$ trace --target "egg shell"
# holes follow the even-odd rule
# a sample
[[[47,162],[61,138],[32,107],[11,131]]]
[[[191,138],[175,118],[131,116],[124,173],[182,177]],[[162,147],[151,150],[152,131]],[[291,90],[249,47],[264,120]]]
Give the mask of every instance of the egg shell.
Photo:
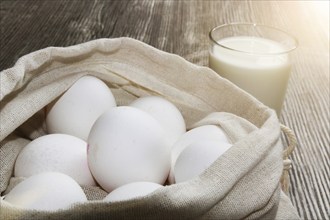
[[[57,100],[48,106],[47,105],[46,125],[48,133],[60,133],[72,135],[80,138],[86,141],[88,137],[91,128],[93,124],[100,115],[110,108],[116,106],[115,99],[111,91],[103,81],[93,76],[84,76],[78,80]]]
[[[226,142],[218,141],[209,141],[203,140],[205,141],[196,142],[191,144],[184,149],[180,154],[176,161],[174,168],[174,175],[176,183],[183,182],[191,179],[196,177],[202,173],[215,161],[229,149],[232,145]]]
[[[153,192],[158,189],[164,187],[161,185],[156,183],[148,182],[135,182],[127,184],[117,188],[108,194],[103,200],[104,201],[109,201],[113,202],[118,201],[123,201],[128,200],[139,197],[145,196]]]
[[[188,131],[180,137],[176,143],[172,146],[171,153],[171,168],[168,180],[170,184],[176,183],[175,182],[175,180],[173,171],[175,163],[180,153],[189,145],[195,142],[197,142],[205,140],[215,140],[222,141],[228,143],[229,143],[229,139],[227,137],[225,133],[219,126],[213,125],[206,125],[198,127],[192,129]]]
[[[163,127],[168,136],[171,145],[175,143],[180,136],[186,132],[186,125],[183,117],[181,113],[177,107],[172,103],[164,98],[156,96],[149,96],[143,97],[137,99],[130,104],[130,106],[140,109],[152,115]]]
[[[79,138],[70,135],[62,134],[51,134],[42,136],[32,141],[24,147],[18,156],[15,163],[14,174],[17,177],[28,177],[43,172],[49,171],[60,172],[70,176],[81,185],[95,186],[96,184],[88,166],[87,157],[87,143]]]
[[[12,205],[17,206],[23,209],[34,210],[55,211],[61,209],[67,209],[75,203],[86,202],[87,200],[86,196],[80,186],[70,177],[64,174],[55,172],[44,172],[30,177],[26,179],[18,184],[7,194],[5,196],[4,200]]]
[[[163,129],[159,123],[152,116],[141,110],[132,107],[124,106],[120,106],[109,110],[98,119],[93,126],[88,139],[88,160],[91,171],[93,175],[102,188],[109,192],[118,187],[133,182],[146,181],[162,184],[164,183],[168,175],[170,167],[170,148]]]

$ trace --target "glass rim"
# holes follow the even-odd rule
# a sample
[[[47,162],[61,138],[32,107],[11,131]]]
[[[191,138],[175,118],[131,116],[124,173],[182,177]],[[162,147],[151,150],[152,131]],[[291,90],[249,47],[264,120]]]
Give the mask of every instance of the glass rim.
[[[209,32],[209,37],[212,42],[218,46],[219,46],[226,49],[237,52],[242,53],[254,55],[274,55],[287,54],[291,52],[297,48],[298,46],[298,42],[297,38],[293,36],[287,32],[282,30],[278,28],[267,25],[260,24],[254,23],[244,23],[238,22],[236,23],[227,23],[213,27]],[[280,52],[268,53],[262,53],[250,52],[242,50],[235,49],[224,45],[220,43],[213,38],[212,33],[216,30],[224,27],[233,26],[239,26],[237,25],[252,26],[257,27],[255,26],[271,29],[280,32],[286,35],[293,40],[294,43],[293,46]]]

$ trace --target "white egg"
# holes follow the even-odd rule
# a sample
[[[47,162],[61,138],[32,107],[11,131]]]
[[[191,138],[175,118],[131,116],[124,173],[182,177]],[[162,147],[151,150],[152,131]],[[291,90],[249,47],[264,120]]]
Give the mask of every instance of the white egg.
[[[26,179],[18,184],[6,195],[4,200],[11,204],[19,207],[24,209],[35,210],[55,211],[60,209],[64,209],[68,208],[75,203],[86,202],[87,200],[86,196],[80,186],[70,177],[64,174],[55,172],[47,172],[34,175]]]
[[[176,106],[167,100],[163,98],[155,96],[149,96],[143,97],[137,99],[129,105],[138,108],[152,115],[163,127],[168,136],[171,145],[175,143],[180,136],[186,132],[186,127],[184,119],[181,113]]]
[[[127,184],[117,188],[108,194],[103,200],[105,201],[109,201],[113,202],[118,201],[123,201],[128,200],[139,197],[148,195],[149,194],[162,187],[164,187],[161,185],[156,183],[150,182],[135,182]]]
[[[109,192],[122,185],[134,182],[142,181],[153,182],[161,184],[165,182],[169,172],[170,164],[170,148],[162,127],[153,117],[141,110],[132,107],[124,106],[120,106],[109,110],[98,118],[93,126],[88,139],[88,160],[91,171],[96,180],[105,190]]]
[[[47,107],[46,125],[47,127],[48,133],[62,133],[72,135],[80,138],[86,141],[88,137],[91,128],[93,124],[100,115],[110,108],[116,106],[115,99],[111,91],[104,82],[95,77],[89,76],[84,76],[75,82],[58,100]]]
[[[181,136],[176,143],[172,146],[171,155],[171,168],[168,180],[171,184],[175,183],[175,180],[173,171],[175,163],[180,153],[189,145],[195,142],[197,142],[205,140],[217,140],[229,143],[229,141],[225,133],[219,126],[213,125],[204,125],[190,130]]]
[[[27,145],[23,149],[18,156],[15,164],[14,173],[15,177],[28,177],[43,172],[49,171],[60,172],[70,176],[81,185],[89,185],[94,186],[96,183],[89,169],[87,159],[87,143],[79,138],[70,135],[62,134],[51,134],[42,136],[32,141]]]
[[[174,175],[176,183],[186,181],[196,177],[206,170],[212,163],[229,149],[232,145],[226,142],[218,141],[209,141],[203,140],[205,141],[196,142],[191,144],[184,149],[180,154],[176,161],[174,168]]]

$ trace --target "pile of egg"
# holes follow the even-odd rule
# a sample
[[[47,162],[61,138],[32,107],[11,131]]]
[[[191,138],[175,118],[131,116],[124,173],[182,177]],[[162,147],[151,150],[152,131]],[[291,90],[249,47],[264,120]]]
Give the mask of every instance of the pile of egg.
[[[198,176],[231,146],[225,134],[220,127],[213,125],[201,126],[187,131],[185,121],[181,113],[176,106],[164,98],[156,96],[139,97],[128,106],[117,106],[114,96],[108,86],[100,79],[90,76],[84,76],[75,83],[59,98],[47,106],[46,121],[48,134],[31,141],[20,153],[16,161],[14,172],[14,177],[25,177],[26,179],[15,186],[4,198],[8,203],[25,209],[48,210],[55,210],[68,208],[74,203],[87,201],[86,195],[80,186],[99,186],[109,194],[103,200],[112,202],[127,200],[146,195],[168,184],[183,182]]]

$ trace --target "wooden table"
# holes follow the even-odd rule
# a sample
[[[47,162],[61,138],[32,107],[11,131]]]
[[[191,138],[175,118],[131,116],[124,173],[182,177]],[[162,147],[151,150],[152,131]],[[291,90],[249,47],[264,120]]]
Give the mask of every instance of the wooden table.
[[[126,36],[140,40],[162,50],[180,55],[192,63],[206,66],[208,62],[209,30],[216,25],[232,22],[250,22],[271,25],[285,30],[298,38],[299,42],[299,47],[292,55],[294,63],[285,103],[280,119],[282,123],[290,127],[294,132],[298,140],[298,146],[292,155],[293,165],[290,178],[291,182],[290,195],[293,204],[304,219],[330,219],[330,180],[329,101],[329,1],[214,1],[141,0],[124,1],[116,0],[1,0],[1,18],[0,22],[1,30],[0,71],[11,67],[19,57],[36,50],[50,46],[66,46],[80,43],[99,38],[112,38]]]

